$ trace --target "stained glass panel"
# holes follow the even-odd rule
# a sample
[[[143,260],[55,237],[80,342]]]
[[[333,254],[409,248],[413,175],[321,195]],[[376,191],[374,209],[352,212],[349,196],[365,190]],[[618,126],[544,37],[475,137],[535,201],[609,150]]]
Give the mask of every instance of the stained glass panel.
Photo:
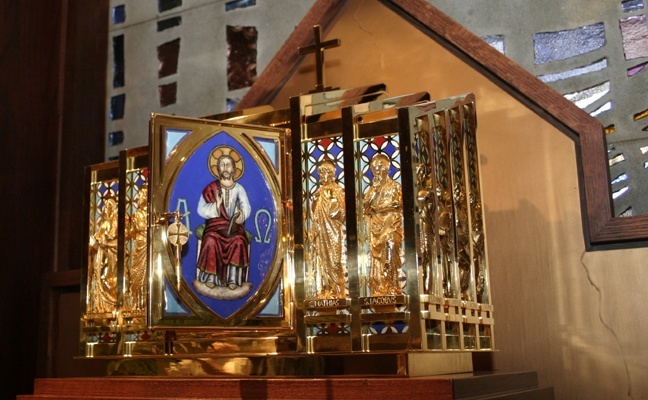
[[[626,60],[631,60],[643,57],[648,57],[648,25],[646,22],[646,15],[639,15],[625,18],[620,20],[619,23],[623,39],[623,46]]]
[[[121,94],[112,97],[110,104],[110,120],[116,120],[124,118],[125,102],[125,94]]]
[[[533,34],[535,57],[535,64],[542,64],[559,60],[563,60],[596,50],[602,47],[606,43],[605,34],[605,28],[603,22],[585,26],[572,29],[554,32],[544,32]]]
[[[121,5],[115,6],[112,11],[112,23],[115,24],[119,24],[125,22],[126,17],[125,10],[125,5]]]
[[[159,32],[181,25],[182,20],[180,16],[165,19],[157,22],[157,31]]]
[[[622,9],[624,13],[640,10],[644,8],[644,4],[643,0],[623,0],[621,3]]]
[[[113,88],[123,87],[125,84],[124,56],[124,34],[113,37],[112,41],[113,45],[113,63],[114,67],[113,74]]]
[[[158,77],[160,78],[175,74],[177,73],[179,52],[180,48],[180,38],[174,40],[158,46],[157,53],[159,62]]]
[[[158,0],[158,10],[160,13],[182,6],[182,0]]]
[[[258,35],[257,31],[255,27],[232,26],[227,26],[228,61],[227,65],[228,89],[233,90],[251,86],[256,78],[257,39]]]
[[[225,11],[229,11],[240,8],[244,8],[256,5],[256,0],[232,0],[234,1],[229,1],[225,3]]]

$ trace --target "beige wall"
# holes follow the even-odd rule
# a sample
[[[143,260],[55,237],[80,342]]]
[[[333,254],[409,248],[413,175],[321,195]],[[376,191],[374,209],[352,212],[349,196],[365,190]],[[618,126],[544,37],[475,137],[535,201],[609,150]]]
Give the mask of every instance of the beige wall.
[[[384,82],[392,96],[426,90],[436,99],[474,91],[477,101],[478,129],[493,302],[495,306],[497,352],[495,356],[495,368],[506,371],[537,370],[544,386],[554,386],[558,399],[611,399],[648,397],[648,350],[643,341],[648,337],[648,318],[643,308],[648,302],[648,249],[586,252],[583,235],[574,142],[436,43],[374,0],[350,2],[324,39],[341,38],[342,47],[327,51],[326,85],[349,87]],[[278,96],[275,107],[286,108],[288,97],[311,89],[316,82],[309,57]]]

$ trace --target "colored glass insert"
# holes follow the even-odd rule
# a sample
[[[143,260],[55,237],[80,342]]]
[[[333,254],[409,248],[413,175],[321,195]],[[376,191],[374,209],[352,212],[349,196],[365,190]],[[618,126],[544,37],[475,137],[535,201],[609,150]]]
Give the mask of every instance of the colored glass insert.
[[[113,75],[113,88],[123,87],[125,84],[124,56],[124,35],[113,36],[113,64],[114,68]]]
[[[239,98],[235,99],[229,98],[226,99],[226,104],[227,112],[230,112],[235,110],[239,103],[241,99]]]
[[[111,97],[110,116],[110,120],[115,120],[122,119],[124,115],[125,105],[125,94],[122,94]]]
[[[158,0],[158,9],[160,13],[170,10],[174,8],[182,6],[182,0]]]
[[[624,51],[626,60],[630,60],[643,57],[648,57],[648,25],[646,22],[646,15],[640,15],[638,16],[633,16],[622,19],[619,21],[622,37]]]
[[[166,19],[157,22],[157,31],[159,32],[177,26],[181,25],[181,17],[179,16],[178,16]]]
[[[125,5],[119,5],[115,7],[114,7],[112,11],[112,20],[113,24],[119,24],[125,22],[126,17],[125,12]]]
[[[177,73],[179,51],[180,47],[180,38],[174,40],[158,46],[157,52],[159,63],[158,77],[161,78]]]
[[[612,102],[608,102],[603,105],[592,112],[589,114],[593,117],[596,117],[602,113],[611,110],[613,107]]]
[[[566,59],[593,51],[602,47],[605,43],[605,32],[604,23],[598,23],[569,30],[554,32],[546,32],[534,34],[535,65]]]
[[[624,13],[635,11],[639,10],[644,8],[644,4],[643,0],[623,0],[621,3],[622,9]]]
[[[232,0],[234,1],[229,1],[225,3],[225,10],[228,11],[239,8],[245,8],[247,7],[256,5],[256,0]]]
[[[113,132],[109,132],[108,138],[109,146],[114,146],[123,143],[124,138],[124,134],[123,131],[117,131]]]
[[[625,161],[625,157],[623,154],[619,154],[619,155],[613,157],[609,159],[609,166],[612,166],[624,161]]]
[[[491,46],[498,50],[500,53],[505,54],[504,41],[504,36],[500,35],[494,35],[490,36],[486,36],[481,38],[488,43]]]
[[[256,79],[256,68],[257,42],[258,34],[255,27],[232,26],[227,26],[228,62],[228,90],[234,90],[251,86]]]
[[[648,109],[647,109],[633,115],[633,120],[637,121],[644,118],[648,117]]]
[[[583,109],[592,104],[601,98],[609,92],[610,84],[609,82],[605,82],[601,84],[593,87],[591,87],[586,89],[582,91],[565,94],[564,97],[576,104],[578,107]]]
[[[612,196],[613,199],[616,199],[625,194],[629,189],[629,187],[627,186],[625,186],[620,189],[616,191],[613,191]]]
[[[177,91],[177,81],[166,85],[161,85],[158,87],[159,95],[160,106],[164,107],[176,103]]]
[[[632,206],[631,206],[627,208],[622,212],[617,216],[619,217],[626,217],[633,216],[633,211]]]
[[[608,67],[607,59],[604,58],[586,66],[575,68],[570,70],[557,73],[553,74],[542,75],[538,76],[539,79],[546,83],[554,82],[560,80],[571,78],[585,74],[602,70]]]
[[[627,71],[627,75],[628,77],[633,76],[638,73],[644,70],[648,62],[644,62],[628,69]]]
[[[619,183],[628,179],[628,175],[625,173],[622,174],[618,176],[614,179],[611,182],[612,185]]]

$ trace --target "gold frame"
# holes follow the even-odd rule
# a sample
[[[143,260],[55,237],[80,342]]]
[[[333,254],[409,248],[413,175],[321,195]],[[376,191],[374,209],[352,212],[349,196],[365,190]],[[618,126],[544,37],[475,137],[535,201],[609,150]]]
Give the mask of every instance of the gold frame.
[[[290,199],[287,187],[290,182],[283,177],[288,176],[285,142],[289,133],[286,129],[234,124],[210,120],[170,116],[153,113],[151,117],[150,129],[149,232],[149,278],[152,286],[149,295],[149,324],[155,329],[191,330],[211,328],[232,328],[245,330],[289,332],[292,328],[291,289],[289,282],[292,274],[290,260],[287,253],[290,246],[289,205]],[[165,215],[169,213],[169,203],[180,173],[192,155],[203,148],[206,142],[214,138],[223,132],[247,152],[262,171],[274,199],[273,206],[277,216],[276,250],[268,275],[255,293],[238,311],[228,317],[222,317],[205,305],[189,287],[184,278],[179,280],[174,268],[173,251],[167,240]],[[165,316],[165,285],[169,282],[180,282],[180,289],[172,289],[189,312],[185,316]],[[256,317],[273,295],[276,289],[284,299],[280,301],[282,317]],[[277,152],[274,166],[265,150],[256,142],[257,138],[275,142]],[[173,148],[168,148],[166,131],[175,129],[188,132]]]

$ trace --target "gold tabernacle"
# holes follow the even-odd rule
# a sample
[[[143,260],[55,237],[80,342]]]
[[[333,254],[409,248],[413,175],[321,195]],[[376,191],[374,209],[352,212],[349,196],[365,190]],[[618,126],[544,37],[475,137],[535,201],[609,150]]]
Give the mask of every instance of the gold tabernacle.
[[[416,376],[472,370],[471,353],[494,350],[493,309],[491,303],[480,187],[475,98],[472,93],[436,101],[424,92],[390,98],[384,85],[313,92],[291,98],[290,110],[224,114],[198,119],[152,113],[149,147],[122,152],[120,163],[89,168],[88,268],[85,275],[81,337],[82,354],[87,357],[113,357],[109,373],[188,375],[198,374],[283,375],[376,374]]]

